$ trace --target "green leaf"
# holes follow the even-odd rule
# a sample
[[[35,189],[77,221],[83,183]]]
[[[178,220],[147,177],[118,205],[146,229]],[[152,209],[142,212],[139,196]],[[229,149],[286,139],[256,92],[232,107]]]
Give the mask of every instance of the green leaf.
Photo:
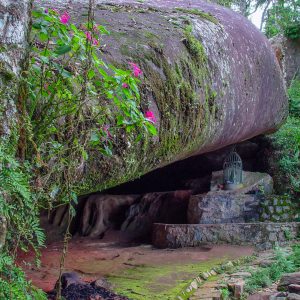
[[[153,124],[149,123],[148,122],[147,127],[148,131],[153,135],[157,135],[157,130],[155,126]]]
[[[71,46],[69,45],[63,45],[55,49],[55,53],[58,55],[62,55],[72,50]]]

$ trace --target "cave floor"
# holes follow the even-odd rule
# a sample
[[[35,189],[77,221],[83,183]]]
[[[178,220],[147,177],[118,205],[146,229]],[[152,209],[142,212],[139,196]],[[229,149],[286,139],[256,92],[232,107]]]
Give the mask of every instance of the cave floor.
[[[65,271],[75,271],[86,281],[91,281],[105,277],[114,291],[132,299],[160,299],[164,300],[172,299],[185,287],[187,283],[201,272],[209,270],[215,266],[228,260],[233,260],[245,256],[252,255],[254,251],[252,247],[229,246],[231,245],[206,246],[194,248],[186,248],[173,250],[169,249],[155,249],[151,245],[141,244],[129,244],[123,243],[116,239],[117,234],[112,234],[110,238],[99,240],[84,238],[74,238],[69,242],[68,253],[66,258]],[[32,280],[33,284],[46,291],[52,290],[59,274],[59,264],[63,243],[58,241],[48,244],[46,248],[42,249],[41,268],[39,269],[32,265],[28,265],[28,262],[33,261],[33,253],[27,253],[19,256],[19,263],[24,266],[27,277]]]

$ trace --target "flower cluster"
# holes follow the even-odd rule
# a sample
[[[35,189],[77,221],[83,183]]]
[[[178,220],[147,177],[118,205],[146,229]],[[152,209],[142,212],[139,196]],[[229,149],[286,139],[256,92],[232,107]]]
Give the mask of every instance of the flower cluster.
[[[153,123],[156,123],[156,119],[154,113],[151,111],[146,111],[145,114],[145,118],[149,121]]]
[[[92,37],[92,33],[90,31],[86,31],[85,33],[86,37],[90,42],[91,40],[94,46],[95,44],[95,46],[99,45],[99,41],[95,38]]]
[[[133,75],[136,77],[138,77],[143,74],[142,73],[141,69],[137,66],[138,65],[132,62],[130,62],[129,65],[131,66],[133,73]]]
[[[66,11],[65,13],[63,13],[60,17],[60,19],[61,23],[65,24],[69,24],[68,23],[71,17],[70,16]]]

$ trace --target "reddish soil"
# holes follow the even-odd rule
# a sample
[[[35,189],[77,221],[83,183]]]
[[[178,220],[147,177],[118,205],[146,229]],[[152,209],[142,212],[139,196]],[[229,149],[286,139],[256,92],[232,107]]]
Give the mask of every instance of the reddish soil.
[[[235,259],[242,256],[251,255],[254,249],[249,247],[230,246],[224,245],[210,247],[194,248],[186,248],[173,250],[167,249],[156,249],[149,245],[126,244],[122,243],[118,237],[118,233],[113,232],[103,240],[94,240],[83,238],[75,238],[69,243],[68,252],[65,265],[65,271],[74,271],[80,274],[83,280],[88,281],[96,280],[101,277],[116,273],[133,266],[144,265],[160,265],[184,263],[194,263],[226,256],[229,259]],[[46,291],[52,290],[58,277],[59,271],[59,264],[62,251],[62,242],[51,242],[46,248],[42,250],[41,265],[40,269],[28,264],[34,257],[33,253],[21,254],[19,257],[19,264],[23,266],[28,278],[32,280],[33,284]]]

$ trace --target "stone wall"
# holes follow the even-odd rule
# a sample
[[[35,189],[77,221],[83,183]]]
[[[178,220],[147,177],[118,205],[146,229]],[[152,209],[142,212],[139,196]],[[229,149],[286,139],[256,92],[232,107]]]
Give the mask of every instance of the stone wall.
[[[268,196],[264,196],[260,203],[260,221],[264,222],[268,221],[275,222],[284,222],[291,221],[295,216],[295,208],[288,196],[276,195],[270,195]]]
[[[275,244],[283,245],[287,244],[290,240],[295,239],[298,235],[300,223],[296,222],[291,223],[250,223],[206,224],[186,224],[182,225],[160,224],[154,224],[153,236],[152,239],[153,245],[159,248],[174,248],[199,246],[205,244],[225,244],[248,245],[254,245],[258,250],[271,249]]]

